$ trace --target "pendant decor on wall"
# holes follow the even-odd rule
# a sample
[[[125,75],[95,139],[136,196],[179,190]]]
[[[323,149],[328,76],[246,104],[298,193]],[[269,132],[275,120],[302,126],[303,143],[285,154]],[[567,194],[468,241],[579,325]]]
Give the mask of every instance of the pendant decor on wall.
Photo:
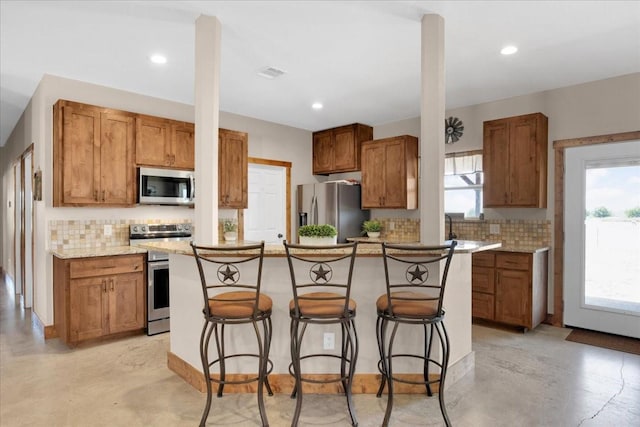
[[[450,117],[447,119],[445,119],[445,144],[451,144],[457,142],[463,134],[464,127],[462,121],[456,117]]]

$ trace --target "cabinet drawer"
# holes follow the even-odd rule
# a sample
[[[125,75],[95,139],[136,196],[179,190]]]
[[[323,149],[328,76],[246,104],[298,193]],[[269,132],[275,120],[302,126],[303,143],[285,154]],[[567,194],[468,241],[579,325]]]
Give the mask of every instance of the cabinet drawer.
[[[530,254],[506,253],[502,253],[496,255],[496,267],[504,269],[525,270],[529,270]]]
[[[495,290],[494,280],[495,276],[493,268],[486,267],[482,267],[472,266],[472,291],[477,292],[481,292],[485,293],[494,294]]]
[[[482,267],[494,267],[495,263],[495,254],[491,252],[485,252],[479,252],[472,255],[472,265]]]
[[[116,256],[88,258],[70,261],[70,278],[78,278],[135,272],[140,272],[144,271],[144,255]]]
[[[475,317],[490,320],[494,320],[494,296],[492,295],[481,293],[476,292],[472,292],[472,316]]]

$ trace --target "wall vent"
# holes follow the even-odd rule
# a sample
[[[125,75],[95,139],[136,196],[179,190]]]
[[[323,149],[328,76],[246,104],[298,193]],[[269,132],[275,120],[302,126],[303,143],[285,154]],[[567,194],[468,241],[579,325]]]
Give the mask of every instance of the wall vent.
[[[258,71],[258,75],[265,78],[269,79],[273,79],[282,75],[285,74],[285,71],[277,68],[275,67],[270,67],[270,66],[262,69]]]

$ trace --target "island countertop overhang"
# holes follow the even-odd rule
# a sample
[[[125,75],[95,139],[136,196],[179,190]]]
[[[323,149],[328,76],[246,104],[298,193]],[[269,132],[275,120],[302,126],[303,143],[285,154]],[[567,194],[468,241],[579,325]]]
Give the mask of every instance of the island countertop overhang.
[[[178,241],[176,242],[152,242],[140,244],[140,247],[150,250],[159,251],[176,254],[189,255],[193,254],[190,244],[184,241]],[[464,240],[457,240],[458,244],[454,253],[472,253],[500,248],[501,242],[474,241]],[[371,242],[367,244],[359,244],[357,250],[357,256],[382,256],[382,242],[377,242],[380,244],[373,244]],[[266,244],[264,255],[270,257],[282,257],[286,256],[285,250],[283,244]],[[217,246],[226,247],[241,246],[244,244],[253,244],[258,243],[253,241],[235,241],[233,242],[219,242]],[[416,242],[406,242],[406,244],[419,244]]]

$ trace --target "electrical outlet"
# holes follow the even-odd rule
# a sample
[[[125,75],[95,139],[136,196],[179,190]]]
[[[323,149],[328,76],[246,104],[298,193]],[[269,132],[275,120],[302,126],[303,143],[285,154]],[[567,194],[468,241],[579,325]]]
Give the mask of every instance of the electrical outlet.
[[[323,338],[323,349],[326,350],[334,350],[335,346],[335,334],[333,333],[324,333]]]
[[[112,225],[110,224],[105,224],[103,230],[104,236],[112,236]]]
[[[395,223],[392,221],[391,220],[388,224],[389,230],[391,231],[395,229]]]
[[[489,230],[490,234],[500,234],[500,224],[490,224],[489,226]]]

